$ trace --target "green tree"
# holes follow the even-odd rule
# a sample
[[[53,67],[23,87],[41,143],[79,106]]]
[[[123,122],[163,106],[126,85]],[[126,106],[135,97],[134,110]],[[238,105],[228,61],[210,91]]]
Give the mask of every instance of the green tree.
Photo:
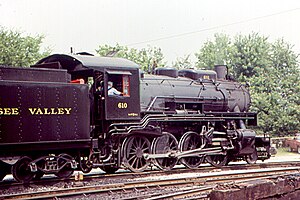
[[[246,36],[238,35],[235,39],[233,45],[232,57],[231,66],[235,74],[235,76],[239,78],[244,77],[250,77],[256,74],[258,68],[265,68],[271,65],[269,54],[271,50],[271,45],[268,41],[268,37],[260,36],[256,33],[251,34]]]
[[[297,56],[293,51],[291,45],[287,43],[282,39],[276,41],[271,45],[270,58],[269,62],[271,63],[269,67],[257,71],[258,75],[254,76],[249,79],[252,83],[252,91],[256,92],[253,96],[253,109],[260,113],[261,127],[265,132],[269,132],[278,135],[284,135],[288,133],[293,133],[300,129],[300,73],[299,66],[297,62]]]
[[[213,69],[215,65],[221,65],[225,64],[229,66],[231,66],[231,62],[232,60],[231,56],[233,55],[233,48],[231,40],[228,35],[222,34],[215,34],[215,37],[213,41],[209,41],[205,42],[203,46],[198,53],[195,53],[196,56],[198,60],[196,63],[196,67],[200,68]]]
[[[149,71],[149,69],[160,67],[164,67],[167,63],[163,61],[164,57],[163,54],[160,48],[152,47],[149,46],[140,50],[134,48],[130,48],[116,44],[116,46],[111,46],[107,45],[99,46],[99,48],[95,51],[101,56],[114,56],[128,59],[140,65],[141,69],[145,71]]]
[[[261,36],[260,37],[257,33],[253,33],[247,36],[238,35],[232,40],[228,35],[222,34],[215,34],[214,41],[209,41],[205,43],[198,53],[195,54],[198,60],[196,64],[199,68],[213,69],[214,65],[220,65],[225,64],[236,78],[244,80],[246,79],[242,77],[248,77],[253,76],[256,72],[256,68],[264,68],[270,65],[270,59],[268,54],[270,50],[270,44],[267,37]]]
[[[247,81],[251,83],[252,105],[251,110],[259,113],[259,127],[262,131],[276,135],[285,135],[300,130],[300,75],[299,64],[297,60],[298,55],[294,53],[292,46],[281,39],[274,42],[269,42],[268,38],[255,33],[246,36],[238,35],[232,39],[225,35],[220,34],[216,34],[214,41],[206,42],[196,55],[198,59],[197,67],[210,66],[206,68],[211,68],[216,64],[227,64],[230,70],[239,81]]]
[[[44,37],[40,35],[34,37],[30,36],[24,36],[18,31],[8,30],[0,26],[0,65],[11,66],[29,66],[33,64],[40,59],[50,54],[50,50],[48,49],[41,53],[41,45]]]
[[[172,67],[174,67],[178,69],[187,69],[192,68],[195,66],[192,63],[191,58],[190,60],[190,55],[187,55],[187,56],[179,58],[177,58],[175,62],[172,63]]]

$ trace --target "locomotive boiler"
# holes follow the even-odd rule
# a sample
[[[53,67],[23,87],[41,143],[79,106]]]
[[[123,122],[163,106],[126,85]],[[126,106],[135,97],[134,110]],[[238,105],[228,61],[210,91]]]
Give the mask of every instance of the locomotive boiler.
[[[159,68],[152,74],[144,74],[135,63],[125,59],[109,57],[100,57],[88,55],[77,55],[55,54],[43,59],[29,68],[0,67],[0,176],[1,180],[7,174],[12,173],[15,179],[21,182],[27,182],[51,173],[63,178],[72,175],[74,170],[88,172],[93,168],[98,167],[108,173],[113,173],[120,168],[125,168],[135,172],[142,171],[148,167],[154,165],[163,170],[170,170],[177,164],[182,164],[189,168],[197,168],[204,162],[220,167],[234,160],[245,160],[250,163],[269,158],[270,138],[265,136],[257,136],[255,132],[247,127],[257,125],[257,114],[248,111],[251,104],[248,88],[227,76],[227,66],[216,66],[215,71],[185,69]],[[111,95],[108,91],[111,83],[122,95]]]

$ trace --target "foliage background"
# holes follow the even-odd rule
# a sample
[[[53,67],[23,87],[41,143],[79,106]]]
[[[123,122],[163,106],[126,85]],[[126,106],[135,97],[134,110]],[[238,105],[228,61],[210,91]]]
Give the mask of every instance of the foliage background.
[[[19,66],[26,67],[31,65],[35,63],[42,58],[50,54],[51,50],[48,48],[42,52],[41,47],[44,38],[45,37],[41,35],[33,36],[24,36],[20,31],[12,30],[8,30],[3,27],[0,27],[0,65],[11,66]]]

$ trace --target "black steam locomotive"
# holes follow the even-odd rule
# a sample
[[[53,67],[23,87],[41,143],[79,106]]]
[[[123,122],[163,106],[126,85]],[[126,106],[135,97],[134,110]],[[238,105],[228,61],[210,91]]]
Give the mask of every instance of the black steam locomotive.
[[[73,55],[55,54],[41,60],[35,65],[29,68],[5,67],[0,67],[0,181],[10,172],[17,181],[24,182],[39,178],[46,174],[52,173],[59,177],[69,177],[76,169],[87,173],[93,168],[98,167],[108,173],[113,173],[120,168],[127,168],[134,172],[142,171],[150,165],[155,165],[163,170],[170,170],[179,162],[190,168],[197,168],[202,162],[208,162],[217,167],[225,165],[234,160],[245,160],[249,163],[254,163],[258,159],[263,160],[269,158],[270,138],[265,136],[256,136],[255,132],[245,126],[255,126],[257,122],[257,115],[248,111],[250,104],[250,94],[245,86],[228,78],[226,66],[216,66],[216,71],[183,69],[178,71],[170,68],[159,68],[155,70],[155,74],[145,74],[141,72],[137,64],[125,59],[108,57],[99,57],[87,55]],[[118,93],[114,94],[110,91],[112,83]]]

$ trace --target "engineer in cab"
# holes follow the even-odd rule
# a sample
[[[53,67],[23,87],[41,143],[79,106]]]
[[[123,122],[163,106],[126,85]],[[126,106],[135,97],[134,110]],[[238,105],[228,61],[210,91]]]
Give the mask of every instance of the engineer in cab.
[[[108,82],[108,96],[121,96],[122,94],[123,93],[119,91],[113,87],[113,82],[109,81]]]

